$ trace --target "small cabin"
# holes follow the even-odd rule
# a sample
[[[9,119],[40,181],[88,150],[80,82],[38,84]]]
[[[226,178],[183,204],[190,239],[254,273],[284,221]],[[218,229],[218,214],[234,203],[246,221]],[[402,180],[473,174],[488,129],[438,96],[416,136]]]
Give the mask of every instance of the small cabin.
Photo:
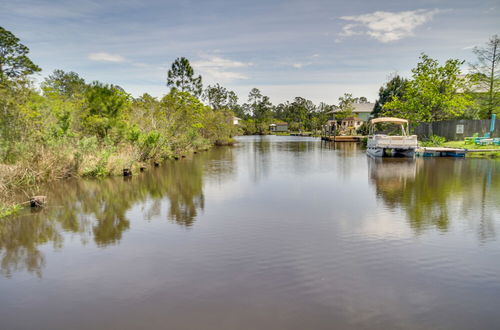
[[[288,123],[284,122],[278,122],[276,123],[270,124],[269,129],[272,132],[288,132]]]

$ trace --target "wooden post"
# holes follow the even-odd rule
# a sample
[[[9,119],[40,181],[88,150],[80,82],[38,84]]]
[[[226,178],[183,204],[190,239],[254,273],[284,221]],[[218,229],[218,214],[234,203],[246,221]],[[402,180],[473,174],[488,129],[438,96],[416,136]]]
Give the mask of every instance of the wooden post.
[[[47,197],[45,196],[33,196],[30,200],[30,206],[33,207],[41,207],[45,205]]]

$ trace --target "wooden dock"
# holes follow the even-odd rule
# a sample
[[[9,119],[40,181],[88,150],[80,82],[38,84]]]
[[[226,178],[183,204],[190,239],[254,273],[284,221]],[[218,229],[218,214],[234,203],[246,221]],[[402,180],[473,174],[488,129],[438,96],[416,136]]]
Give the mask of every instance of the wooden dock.
[[[342,136],[338,135],[340,136],[322,136],[321,139],[325,141],[338,142],[360,142],[362,141],[364,137],[362,136]]]
[[[427,157],[464,157],[468,153],[496,152],[500,151],[500,149],[464,149],[458,148],[436,147],[419,147],[416,151],[416,156]]]
[[[438,147],[421,147],[416,150],[416,154],[417,156],[426,157],[465,157],[466,153],[467,153],[467,149],[454,148]]]

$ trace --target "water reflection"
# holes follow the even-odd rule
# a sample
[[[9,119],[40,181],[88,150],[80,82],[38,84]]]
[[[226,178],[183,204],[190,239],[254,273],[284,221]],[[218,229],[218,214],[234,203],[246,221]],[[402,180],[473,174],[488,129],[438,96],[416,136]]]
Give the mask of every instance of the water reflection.
[[[310,163],[306,160],[314,157],[314,153],[319,151],[318,148],[320,140],[314,138],[282,136],[246,136],[238,138],[239,144],[237,148],[242,149],[242,154],[244,154],[245,160],[251,180],[255,183],[261,182],[270,176],[272,171],[272,166],[277,166],[286,167],[287,170],[291,169],[296,174],[306,173],[309,169]]]
[[[204,209],[203,181],[205,173],[210,177],[215,177],[219,180],[227,180],[235,169],[231,166],[207,166],[207,159],[213,160],[212,164],[223,164],[232,163],[232,148],[218,148],[209,152],[199,154],[189,158],[176,161],[167,162],[160,167],[126,179],[120,177],[103,180],[71,180],[54,184],[44,188],[48,195],[49,205],[37,212],[27,210],[21,215],[0,220],[0,249],[1,273],[9,278],[14,272],[25,271],[41,276],[41,270],[45,264],[44,254],[38,249],[41,245],[50,244],[57,249],[62,248],[64,243],[64,233],[76,234],[84,245],[93,240],[96,245],[101,247],[119,243],[123,235],[130,227],[130,220],[126,214],[136,204],[150,201],[142,211],[144,219],[151,219],[160,215],[164,200],[169,208],[166,217],[172,222],[187,228],[193,225],[199,211]]]
[[[119,178],[62,182],[43,192],[49,195],[49,206],[40,211],[0,221],[0,319],[1,328],[17,329],[160,328],[168,323],[171,328],[208,329],[240,329],[242,324],[264,329],[331,329],[333,316],[340,328],[392,329],[401,328],[493,329],[499,323],[500,285],[500,246],[494,232],[499,230],[500,162],[468,159],[371,159],[355,144],[340,144],[334,149],[316,139],[296,137],[243,137],[234,148],[220,148],[185,159],[169,162],[128,179]]]
[[[371,181],[375,187],[377,196],[392,210],[401,209],[405,212],[410,225],[417,234],[428,228],[434,227],[443,232],[448,230],[454,218],[465,217],[474,228],[482,242],[495,237],[494,215],[500,211],[500,206],[497,199],[500,192],[500,163],[486,160],[428,159],[376,159],[368,158],[368,165]]]

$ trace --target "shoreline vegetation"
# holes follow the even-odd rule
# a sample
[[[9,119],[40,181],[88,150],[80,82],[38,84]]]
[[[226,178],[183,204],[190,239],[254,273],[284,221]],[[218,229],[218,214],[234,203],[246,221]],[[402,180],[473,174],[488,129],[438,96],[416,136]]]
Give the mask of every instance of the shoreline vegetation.
[[[44,95],[40,95],[31,87],[15,85],[1,86],[3,112],[9,111],[9,130],[3,130],[10,135],[8,139],[2,138],[0,146],[0,218],[12,214],[21,209],[19,196],[25,195],[24,201],[41,192],[36,192],[37,185],[72,177],[104,177],[123,174],[124,168],[138,174],[141,167],[152,167],[154,163],[170,159],[178,159],[192,153],[207,150],[215,145],[228,145],[233,143],[232,136],[238,134],[238,128],[232,124],[233,113],[227,109],[213,110],[188,93],[174,90],[159,100],[146,94],[135,100],[116,86],[93,83],[85,93],[69,99],[44,91]],[[110,93],[93,105],[87,103],[96,89],[100,92]],[[5,100],[15,100],[10,109],[5,107]],[[116,113],[112,116],[101,115],[100,110]],[[122,97],[124,102],[118,105],[113,97]],[[26,98],[20,99],[19,94],[24,94]],[[92,115],[93,110],[98,114]]]
[[[96,81],[88,83],[76,73],[56,70],[44,80],[38,88],[29,76],[42,70],[27,57],[29,50],[12,33],[0,27],[0,217],[8,216],[19,210],[31,196],[44,194],[36,188],[41,184],[73,177],[104,177],[123,174],[126,168],[137,174],[140,168],[169,159],[177,159],[196,152],[206,150],[215,145],[228,145],[233,143],[232,137],[240,133],[239,128],[233,124],[234,113],[219,95],[218,103],[214,106],[214,96],[206,96],[209,105],[202,103],[201,76],[196,77],[187,59],[177,58],[168,72],[167,85],[171,91],[159,99],[146,93],[136,99],[119,86]]]
[[[368,103],[367,98],[346,93],[338,99],[338,104],[315,103],[301,97],[275,105],[257,87],[250,90],[247,103],[238,103],[237,94],[218,84],[203,87],[201,75],[196,75],[188,59],[182,57],[175,59],[166,75],[166,95],[159,98],[146,94],[135,98],[119,86],[96,81],[87,82],[76,73],[56,70],[36,86],[31,77],[42,70],[28,58],[29,49],[11,32],[0,26],[0,218],[20,210],[20,203],[41,192],[35,190],[38,184],[74,177],[102,177],[122,174],[126,168],[134,173],[147,164],[182,157],[214,146],[231,144],[235,135],[269,134],[269,125],[276,121],[287,122],[292,132],[321,132],[322,127],[332,118],[339,124],[345,119],[355,117],[353,112],[355,103]],[[394,75],[381,88],[371,116],[394,116],[409,119],[413,122],[427,122],[452,118],[473,119],[490,118],[492,113],[499,113],[498,70],[500,57],[488,55],[490,50],[499,48],[500,39],[494,35],[485,47],[474,50],[479,61],[468,76],[462,77],[460,67],[465,62],[455,59],[447,60],[444,65],[422,53],[410,80]],[[367,130],[363,124],[356,133],[361,134]]]

